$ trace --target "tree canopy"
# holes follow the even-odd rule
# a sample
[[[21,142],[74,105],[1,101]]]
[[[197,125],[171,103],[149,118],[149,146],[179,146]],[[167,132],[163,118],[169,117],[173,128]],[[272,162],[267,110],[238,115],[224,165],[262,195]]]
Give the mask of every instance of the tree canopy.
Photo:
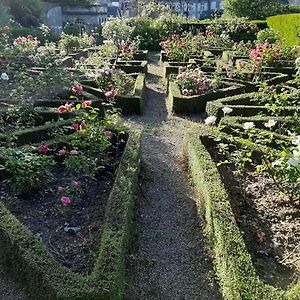
[[[238,17],[246,17],[252,19],[264,19],[272,14],[280,4],[282,2],[279,0],[224,0],[224,12],[226,16],[233,17],[231,16]]]

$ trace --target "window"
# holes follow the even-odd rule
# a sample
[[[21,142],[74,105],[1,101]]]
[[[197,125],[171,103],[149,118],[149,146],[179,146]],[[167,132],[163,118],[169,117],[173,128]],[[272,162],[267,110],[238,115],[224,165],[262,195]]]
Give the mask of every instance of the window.
[[[211,3],[211,10],[216,10],[216,2],[214,1],[212,2]]]

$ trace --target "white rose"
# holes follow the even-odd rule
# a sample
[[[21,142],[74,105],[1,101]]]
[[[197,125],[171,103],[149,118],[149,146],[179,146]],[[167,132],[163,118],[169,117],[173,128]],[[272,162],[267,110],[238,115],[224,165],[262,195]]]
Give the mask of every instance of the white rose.
[[[214,116],[210,116],[205,119],[205,124],[210,126],[215,125],[217,118]]]
[[[234,110],[232,108],[225,106],[227,107],[222,108],[222,110],[224,114],[225,115],[230,113]]]
[[[276,125],[277,121],[270,119],[268,122],[264,123],[265,127],[270,128],[271,128]]]
[[[9,80],[9,75],[8,77],[7,73],[2,73],[1,75],[1,79],[7,81]]]
[[[244,129],[247,130],[253,129],[255,126],[256,125],[252,122],[245,122],[243,125]]]

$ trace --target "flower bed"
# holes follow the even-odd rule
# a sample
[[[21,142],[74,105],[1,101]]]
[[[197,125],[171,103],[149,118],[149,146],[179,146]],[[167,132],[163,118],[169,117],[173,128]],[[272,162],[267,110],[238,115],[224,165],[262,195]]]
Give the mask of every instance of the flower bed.
[[[242,93],[244,92],[244,86],[239,84],[229,84],[225,82],[221,82],[219,88],[215,91],[211,91],[204,94],[189,96],[185,96],[181,94],[180,90],[174,82],[170,82],[169,87],[169,91],[168,108],[175,113],[183,114],[188,113],[200,113],[204,112],[207,102],[215,100],[225,96],[230,96]]]
[[[106,204],[99,206],[99,194],[95,198],[87,196],[91,204],[98,198],[94,214],[97,221],[101,220],[101,230],[97,229],[93,231],[94,238],[100,239],[99,247],[96,243],[93,247],[96,254],[94,262],[91,266],[91,272],[80,274],[66,267],[66,263],[61,254],[49,240],[44,241],[48,249],[34,233],[41,233],[41,227],[37,224],[47,224],[51,229],[51,222],[46,221],[48,216],[43,217],[42,223],[34,222],[34,210],[29,210],[27,219],[25,216],[26,211],[20,211],[14,205],[16,200],[11,203],[14,209],[21,220],[36,232],[32,232],[24,225],[1,203],[0,208],[1,263],[13,274],[24,283],[30,294],[37,299],[105,299],[120,298],[124,294],[125,284],[125,258],[130,233],[130,228],[137,189],[137,184],[139,168],[140,133],[131,131],[116,174],[115,180]],[[62,233],[66,235],[65,242],[76,239],[81,244],[83,239],[78,237],[77,231],[69,224],[69,230],[74,231]],[[37,206],[42,205],[42,213],[47,213],[47,204],[37,204]],[[86,229],[82,228],[85,236],[90,234]],[[42,239],[44,239],[46,233],[42,231]],[[83,220],[77,216],[74,220]],[[103,186],[102,192],[108,188]],[[73,233],[77,238],[71,238]],[[87,211],[93,207],[86,207]],[[65,230],[68,225],[63,225]],[[64,201],[66,205],[70,202]],[[40,214],[37,218],[41,218]]]
[[[128,74],[135,73],[147,73],[147,68],[148,62],[146,61],[125,61],[117,60],[115,64],[113,65],[117,68],[122,70]]]
[[[130,94],[124,94],[117,92],[117,94],[112,97],[111,100],[115,103],[116,107],[121,109],[123,114],[142,114],[143,110],[144,101],[145,85],[145,76],[141,74],[132,75],[135,79],[133,88],[130,92]],[[105,87],[99,87],[99,84],[95,81],[92,80],[88,81],[83,81],[82,83],[84,87],[85,91],[96,96],[97,97],[104,100],[104,102],[106,98],[109,102],[111,99],[106,97],[107,91],[102,89]]]
[[[265,283],[257,277],[257,272],[253,264],[248,248],[245,243],[244,236],[237,225],[242,219],[233,205],[228,194],[228,189],[233,188],[237,185],[231,183],[232,178],[227,180],[228,183],[226,188],[216,165],[208,151],[211,147],[209,136],[205,134],[201,137],[196,133],[192,134],[186,134],[185,139],[185,148],[194,184],[202,202],[199,205],[206,221],[206,230],[209,235],[214,254],[215,260],[214,261],[219,279],[221,288],[224,298],[229,299],[296,299],[300,288],[299,283],[295,285],[286,292],[275,288]],[[256,231],[256,241],[253,243],[253,235],[251,236],[252,240],[252,245],[257,244],[258,238],[264,239],[263,233]],[[245,210],[250,216],[253,211],[253,206]],[[274,275],[274,271],[271,266],[269,272]],[[255,258],[264,256],[263,251],[261,255],[257,254]],[[249,246],[249,241],[246,234],[247,245]]]

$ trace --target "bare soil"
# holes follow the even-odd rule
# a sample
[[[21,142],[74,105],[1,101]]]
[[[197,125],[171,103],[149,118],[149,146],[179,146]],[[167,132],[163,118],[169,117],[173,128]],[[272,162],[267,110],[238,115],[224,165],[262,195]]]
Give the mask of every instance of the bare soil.
[[[287,289],[292,285],[296,283],[299,278],[300,272],[300,208],[296,199],[293,201],[289,200],[288,196],[280,192],[268,174],[260,174],[256,172],[254,166],[248,166],[243,180],[235,173],[232,165],[220,165],[219,171],[224,184],[230,195],[237,222],[243,234],[247,246],[258,274],[263,281],[278,288]],[[209,150],[216,162],[222,161],[221,156],[217,153],[217,149],[210,147]]]
[[[64,193],[59,194],[56,189],[60,186],[67,186],[70,182],[69,175],[62,166],[58,164],[53,170],[55,178],[49,187],[48,192],[32,193],[26,197],[16,196],[3,184],[0,185],[0,195],[1,199],[12,213],[38,237],[40,238],[48,249],[60,264],[78,273],[87,274],[91,272],[93,268],[94,258],[96,254],[105,214],[105,208],[112,187],[114,182],[114,173],[121,157],[117,157],[112,161],[111,165],[97,175],[96,179],[80,178],[81,186],[78,190],[83,192],[77,197],[71,198],[72,203],[67,207],[63,207],[60,203],[60,198]]]

